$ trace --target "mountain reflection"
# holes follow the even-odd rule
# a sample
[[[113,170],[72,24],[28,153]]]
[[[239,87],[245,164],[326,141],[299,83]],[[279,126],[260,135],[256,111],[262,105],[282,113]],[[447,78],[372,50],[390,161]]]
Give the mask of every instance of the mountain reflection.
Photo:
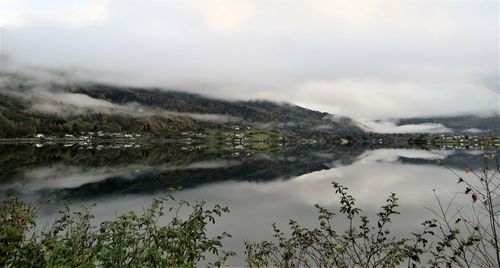
[[[351,165],[357,161],[368,162],[413,164],[420,165],[436,165],[436,160],[441,160],[451,167],[462,168],[468,165],[480,164],[482,157],[479,152],[455,151],[430,151],[406,149],[384,149],[372,150],[364,146],[349,146],[327,147],[323,145],[303,145],[262,152],[249,152],[237,154],[212,147],[203,149],[199,146],[173,143],[147,144],[139,146],[109,146],[105,149],[83,148],[77,146],[51,145],[40,147],[28,144],[20,145],[0,145],[0,197],[19,196],[29,199],[43,200],[52,196],[82,200],[127,194],[152,194],[164,191],[169,188],[195,188],[201,185],[219,182],[269,182],[277,180],[284,180],[322,170]]]

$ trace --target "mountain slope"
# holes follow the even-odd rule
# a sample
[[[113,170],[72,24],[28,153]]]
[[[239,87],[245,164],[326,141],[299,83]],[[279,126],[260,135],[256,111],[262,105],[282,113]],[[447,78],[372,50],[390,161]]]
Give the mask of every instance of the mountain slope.
[[[116,132],[120,131],[149,134],[161,137],[176,137],[185,131],[196,131],[202,129],[228,129],[235,125],[250,126],[255,128],[266,129],[309,138],[314,138],[334,135],[345,137],[355,137],[365,134],[350,118],[331,120],[334,116],[327,113],[315,111],[289,104],[274,103],[267,101],[226,101],[209,98],[194,94],[156,89],[131,88],[91,83],[66,82],[62,83],[46,82],[42,83],[25,78],[21,79],[15,77],[0,85],[0,137],[30,137],[37,133],[61,135],[83,131],[105,131]]]

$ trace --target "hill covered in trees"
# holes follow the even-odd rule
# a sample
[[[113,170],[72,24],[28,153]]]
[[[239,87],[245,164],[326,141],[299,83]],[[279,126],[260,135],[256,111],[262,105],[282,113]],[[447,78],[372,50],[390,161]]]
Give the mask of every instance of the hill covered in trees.
[[[84,132],[95,132],[99,131],[137,133],[165,138],[174,138],[187,131],[198,131],[206,129],[231,129],[237,126],[269,130],[300,137],[315,138],[335,135],[339,137],[358,137],[365,134],[351,119],[311,110],[291,104],[265,101],[231,101],[219,100],[194,94],[168,90],[125,87],[86,82],[50,81],[41,81],[18,75],[8,75],[2,78],[0,85],[0,138],[32,137],[38,133],[59,136]]]

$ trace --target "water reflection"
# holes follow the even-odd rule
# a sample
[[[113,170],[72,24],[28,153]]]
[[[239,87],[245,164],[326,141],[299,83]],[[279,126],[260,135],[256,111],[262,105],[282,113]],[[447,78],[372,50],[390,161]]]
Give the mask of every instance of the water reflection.
[[[225,181],[267,181],[283,178],[289,178],[332,167],[332,163],[343,164],[351,164],[365,149],[347,147],[335,151],[313,146],[300,146],[273,151],[249,153],[236,157],[232,154],[220,150],[202,151],[181,150],[186,145],[172,144],[165,144],[161,146],[133,148],[111,148],[105,151],[99,150],[90,151],[58,146],[35,148],[28,145],[15,147],[9,146],[2,150],[1,167],[6,170],[0,181],[0,196],[20,195],[32,199],[36,197],[42,199],[54,195],[65,198],[80,199],[91,199],[101,196],[130,193],[138,194],[145,193],[152,194],[172,187],[193,188],[204,184]]]
[[[110,149],[106,150],[82,150],[54,145],[37,148],[27,145],[19,146],[5,145],[1,147],[0,162],[0,196],[3,199],[14,194],[38,203],[53,195],[73,199],[73,206],[77,207],[95,202],[99,205],[95,209],[96,221],[101,221],[131,210],[140,212],[153,196],[161,195],[168,187],[184,187],[176,195],[178,199],[195,200],[206,200],[210,204],[228,205],[232,211],[208,231],[215,233],[226,231],[234,236],[226,242],[226,247],[239,253],[238,257],[231,260],[231,264],[240,265],[244,262],[244,240],[270,239],[272,222],[284,227],[291,217],[306,226],[316,225],[316,211],[312,206],[317,203],[330,207],[337,206],[337,199],[333,194],[331,182],[336,181],[348,186],[365,212],[373,217],[390,192],[396,192],[400,199],[402,215],[395,219],[393,226],[397,235],[417,229],[421,221],[432,216],[424,207],[433,207],[435,203],[432,189],[436,189],[445,201],[462,188],[456,183],[457,179],[450,171],[437,165],[438,159],[458,173],[466,166],[477,166],[484,160],[479,152],[400,149],[383,149],[371,150],[362,146],[325,148],[319,145],[307,145],[264,152],[254,152],[235,157],[233,153],[214,149],[201,151],[181,149],[186,145],[165,144],[161,145]],[[58,206],[42,208],[40,222],[44,223],[55,217]],[[456,207],[464,206],[469,201],[457,198]]]

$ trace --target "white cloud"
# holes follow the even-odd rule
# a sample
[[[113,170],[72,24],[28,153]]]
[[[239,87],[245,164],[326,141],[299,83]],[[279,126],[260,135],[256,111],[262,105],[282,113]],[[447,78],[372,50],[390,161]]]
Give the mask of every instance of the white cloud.
[[[397,125],[395,122],[385,121],[377,121],[363,120],[359,120],[361,127],[366,130],[378,133],[412,133],[449,133],[454,131],[441,124],[432,123],[418,124]]]
[[[18,1],[12,0],[0,0],[0,27],[4,27],[6,25],[16,26],[24,23],[26,19],[22,16],[20,7]]]
[[[251,2],[234,0],[213,0],[211,1],[206,1],[202,2],[196,1],[193,3],[192,8],[200,12],[204,23],[209,29],[222,32],[234,30],[240,27],[246,23],[252,18],[252,9]]]
[[[477,134],[487,132],[487,131],[481,129],[475,128],[467,128],[469,129],[465,129],[463,132],[474,134]]]
[[[75,1],[53,0],[49,2],[45,1],[8,0],[0,0],[0,26],[21,26],[29,24],[46,23],[62,24],[68,26],[73,26],[84,25],[90,23],[94,23],[106,19],[107,15],[107,0],[87,0]]]

